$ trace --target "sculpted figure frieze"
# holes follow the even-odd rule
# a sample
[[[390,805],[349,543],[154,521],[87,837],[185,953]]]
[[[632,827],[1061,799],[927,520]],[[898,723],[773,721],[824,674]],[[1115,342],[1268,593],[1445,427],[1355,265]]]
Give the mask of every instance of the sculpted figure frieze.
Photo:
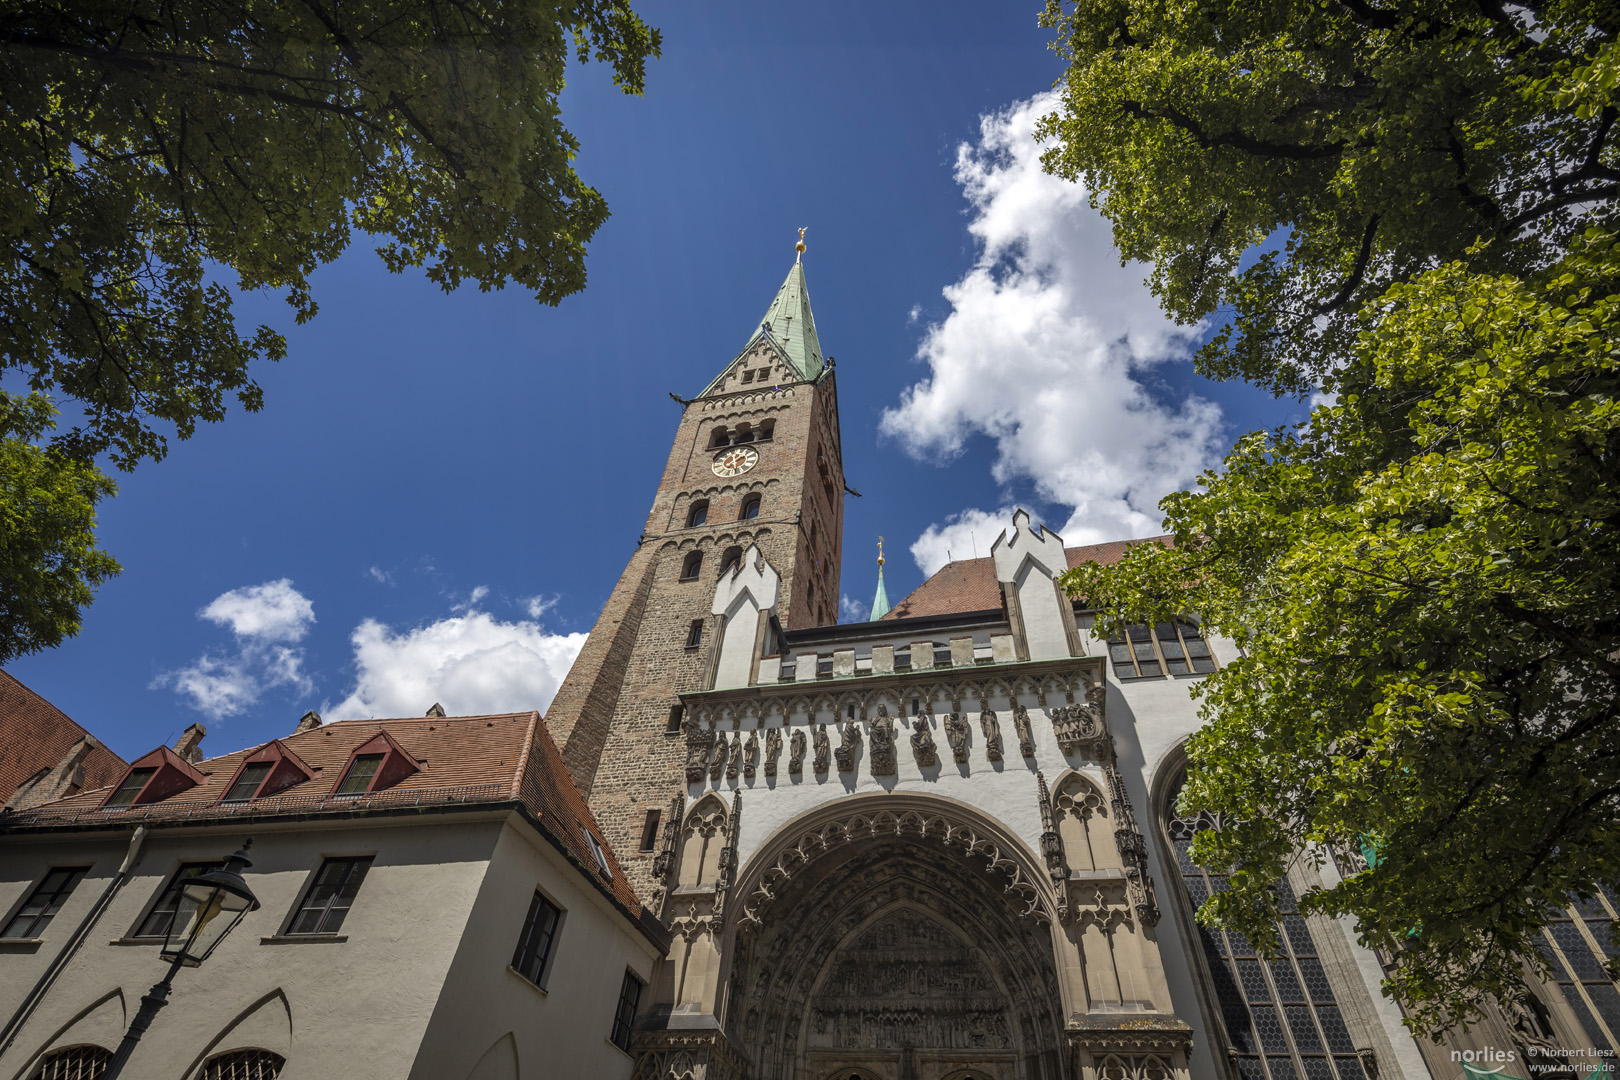
[[[1089,704],[1064,706],[1051,711],[1053,727],[1061,749],[1066,754],[1074,754],[1099,748],[1107,733],[1102,721],[1101,710]]]
[[[714,749],[715,733],[703,727],[693,719],[689,718],[683,723],[686,745],[686,779],[689,784],[702,783],[708,770],[709,758]]]
[[[854,753],[862,741],[861,728],[855,720],[848,720],[841,727],[841,743],[834,752],[839,772],[854,771]]]
[[[730,746],[726,734],[720,731],[715,735],[714,754],[710,767],[709,778],[713,781],[719,781],[725,773],[730,751]]]
[[[957,764],[966,764],[968,760],[968,741],[969,731],[967,723],[958,711],[947,714],[944,724],[947,740],[952,749],[954,759]]]
[[[894,722],[888,715],[886,706],[879,704],[876,717],[871,723],[871,772],[874,777],[883,776],[892,776],[897,774],[897,758],[895,744]]]
[[[1027,709],[1024,705],[1015,703],[1013,711],[1013,718],[1015,729],[1019,742],[1020,755],[1025,758],[1031,758],[1035,756],[1035,751],[1031,725]]]
[[[805,733],[802,729],[795,729],[791,735],[790,746],[789,774],[797,776],[802,774],[807,741]]]
[[[992,710],[984,709],[981,713],[980,722],[981,730],[985,743],[986,754],[989,761],[996,762],[1003,760],[1003,747],[999,721]]]
[[[927,717],[919,716],[912,720],[913,730],[910,739],[916,761],[919,767],[927,768],[938,764],[937,749]]]
[[[777,775],[777,762],[781,751],[782,737],[780,728],[772,727],[767,730],[765,741],[765,750],[764,773],[768,777]]]
[[[814,772],[818,775],[824,775],[828,772],[830,753],[830,743],[824,724],[816,724],[813,741],[814,748],[813,765]]]
[[[751,731],[748,736],[743,753],[743,774],[745,778],[753,778],[756,774],[760,749],[757,732]]]

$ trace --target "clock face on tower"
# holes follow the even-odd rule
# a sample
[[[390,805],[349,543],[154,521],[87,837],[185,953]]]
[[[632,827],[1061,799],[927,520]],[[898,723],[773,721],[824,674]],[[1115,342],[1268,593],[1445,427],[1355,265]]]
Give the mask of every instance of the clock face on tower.
[[[711,467],[714,474],[720,477],[732,477],[745,473],[754,467],[760,458],[758,452],[751,447],[744,446],[729,449],[716,456],[713,461]]]

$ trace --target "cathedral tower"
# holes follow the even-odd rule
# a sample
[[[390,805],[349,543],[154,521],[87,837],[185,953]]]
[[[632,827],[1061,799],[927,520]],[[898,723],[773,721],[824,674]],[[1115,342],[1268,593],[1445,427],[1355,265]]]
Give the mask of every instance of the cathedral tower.
[[[695,398],[683,401],[681,419],[639,544],[548,713],[548,724],[564,751],[565,760],[639,891],[649,887],[650,854],[638,859],[631,854],[649,847],[657,826],[655,816],[684,785],[679,693],[706,689],[718,658],[717,616],[711,613],[717,580],[735,569],[753,545],[782,577],[776,617],[785,628],[801,629],[834,623],[838,609],[844,481],[833,359],[824,355],[817,335],[802,262],[802,231],[797,260],[744,347]]]

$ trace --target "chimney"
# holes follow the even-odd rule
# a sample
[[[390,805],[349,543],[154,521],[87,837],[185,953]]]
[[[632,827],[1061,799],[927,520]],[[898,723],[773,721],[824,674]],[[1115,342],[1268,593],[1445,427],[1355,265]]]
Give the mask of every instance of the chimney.
[[[322,725],[323,721],[319,713],[311,709],[302,716],[295,727],[294,734],[300,734],[314,729]]]
[[[431,718],[444,718],[446,715],[444,708],[440,703],[436,702],[427,710],[425,716]]]
[[[194,764],[204,759],[200,746],[207,733],[205,727],[199,723],[194,723],[184,731],[174,747],[176,754],[188,762]]]

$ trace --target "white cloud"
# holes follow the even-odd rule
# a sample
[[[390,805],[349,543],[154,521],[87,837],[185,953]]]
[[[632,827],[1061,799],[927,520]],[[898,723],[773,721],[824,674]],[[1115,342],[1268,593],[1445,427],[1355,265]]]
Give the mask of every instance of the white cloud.
[[[392,575],[376,566],[373,566],[368,569],[368,575],[375,581],[380,584],[390,585],[394,584]]]
[[[549,610],[557,604],[560,599],[560,595],[555,595],[548,597],[537,595],[524,600],[526,611],[530,619],[538,620]]]
[[[1004,507],[992,513],[972,508],[949,516],[943,524],[932,524],[909,548],[913,558],[925,575],[931,575],[949,562],[988,556],[995,540],[1003,530],[1010,528],[1015,507]]]
[[[869,621],[870,609],[868,605],[854,599],[846,594],[841,597],[840,604],[840,613],[841,621],[847,624]]]
[[[356,687],[340,704],[321,710],[332,720],[422,715],[436,700],[453,716],[547,708],[586,638],[585,633],[551,634],[535,621],[505,622],[471,607],[488,592],[480,586],[464,613],[400,633],[372,618],[361,623],[351,635],[357,670]]]
[[[269,690],[287,685],[308,694],[314,687],[302,670],[303,650],[292,646],[303,638],[315,620],[312,602],[296,590],[289,578],[224,592],[198,612],[198,617],[230,628],[236,639],[235,652],[207,653],[186,667],[161,674],[151,682],[149,689],[171,688],[188,699],[191,707],[215,720],[245,712]]]
[[[1044,94],[982,119],[979,143],[959,147],[955,174],[973,210],[969,228],[980,244],[979,260],[962,278],[943,290],[952,312],[929,327],[918,352],[931,369],[882,417],[881,430],[918,459],[958,456],[975,432],[991,436],[998,449],[991,473],[999,483],[1032,480],[1038,498],[1071,510],[1060,531],[1070,545],[1155,534],[1160,526],[1159,499],[1189,483],[1218,458],[1221,416],[1217,405],[1189,395],[1169,404],[1154,398],[1142,381],[1149,368],[1188,359],[1190,334],[1167,319],[1142,280],[1146,270],[1137,264],[1120,269],[1107,220],[1089,206],[1086,187],[1043,173],[1033,129],[1039,117],[1057,107],[1056,95]],[[970,509],[926,531],[912,549],[921,567],[938,569],[947,543],[958,560],[972,555],[969,534],[978,534],[981,556],[1011,516]]]

